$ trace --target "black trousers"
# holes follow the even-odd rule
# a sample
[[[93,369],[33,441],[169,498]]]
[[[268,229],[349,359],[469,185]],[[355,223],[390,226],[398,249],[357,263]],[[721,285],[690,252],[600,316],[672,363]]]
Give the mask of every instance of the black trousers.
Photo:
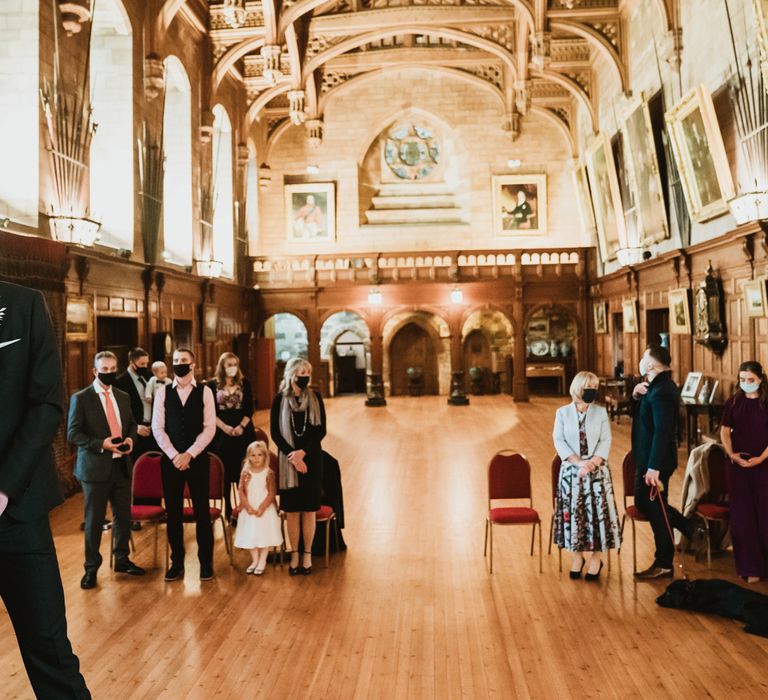
[[[210,467],[208,454],[206,453],[191,461],[189,469],[182,471],[176,468],[170,459],[164,456],[161,462],[161,472],[167,515],[167,531],[171,554],[171,559],[174,564],[183,565],[185,553],[183,527],[183,511],[184,487],[187,483],[195,517],[198,556],[201,567],[212,565],[213,555],[213,530],[209,512],[209,475]]]
[[[650,487],[644,483],[645,473],[637,471],[635,479],[634,499],[636,507],[648,518],[653,531],[656,549],[654,565],[663,568],[672,569],[674,554],[674,543],[667,525],[667,519],[672,530],[677,529],[690,539],[692,534],[693,526],[678,510],[668,504],[667,498],[668,486],[670,475],[662,475],[661,480],[664,486],[664,490],[651,501],[650,497]],[[662,510],[661,499],[663,500],[666,513],[666,519]]]
[[[109,481],[99,482],[82,481],[84,498],[85,524],[84,532],[85,548],[85,560],[84,567],[86,571],[97,571],[103,560],[100,549],[107,502],[111,505],[113,520],[111,535],[114,539],[114,553],[116,562],[123,561],[129,557],[131,488],[130,473],[125,458],[113,459],[111,475]]]
[[[64,596],[55,548],[47,516],[25,524],[13,520],[6,516],[0,517],[0,593],[14,628],[22,657],[36,697],[54,700],[92,698],[79,669],[79,662],[68,639]]]

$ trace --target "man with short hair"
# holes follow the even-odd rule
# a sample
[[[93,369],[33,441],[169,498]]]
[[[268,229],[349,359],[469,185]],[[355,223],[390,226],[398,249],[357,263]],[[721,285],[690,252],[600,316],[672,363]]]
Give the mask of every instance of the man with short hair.
[[[151,429],[152,407],[145,397],[147,383],[152,376],[149,366],[149,354],[141,346],[130,349],[128,356],[129,363],[126,371],[116,377],[114,386],[129,394],[133,416],[137,426],[137,438],[132,454],[134,460],[146,452],[157,449],[157,445],[153,438]]]
[[[96,353],[93,370],[94,380],[92,384],[71,396],[67,437],[78,449],[74,475],[82,484],[84,499],[85,521],[84,535],[85,545],[85,573],[80,583],[82,589],[93,589],[96,585],[97,571],[102,562],[100,547],[103,523],[108,500],[112,508],[115,564],[114,571],[137,576],[146,572],[129,560],[132,461],[130,455],[136,435],[136,424],[132,414],[128,394],[113,387],[117,374],[117,358],[111,351]]]
[[[160,465],[167,513],[167,532],[171,553],[171,564],[165,575],[166,582],[178,580],[184,577],[183,497],[185,483],[189,488],[195,518],[201,581],[213,579],[213,533],[209,510],[209,458],[206,450],[215,435],[216,427],[215,401],[211,389],[204,384],[198,384],[194,378],[195,356],[188,348],[177,348],[173,355],[173,370],[175,377],[172,383],[160,386],[154,402],[152,424],[153,434],[164,455]]]
[[[45,300],[40,292],[0,280],[0,393],[5,401],[0,422],[0,594],[14,628],[22,658],[36,697],[87,700],[91,698],[68,637],[64,594],[48,512],[63,501],[53,457],[52,442],[62,421],[64,391],[59,350]]]
[[[667,494],[669,479],[677,467],[677,429],[679,413],[679,391],[671,376],[671,357],[668,349],[656,344],[649,344],[640,362],[640,374],[646,379],[633,389],[632,455],[636,470],[634,496],[635,504],[650,522],[653,531],[656,549],[654,561],[649,568],[634,575],[639,580],[648,580],[673,576],[674,543],[671,528],[677,529],[691,541],[695,549],[702,547],[701,529],[696,527],[695,521],[686,519],[680,512],[668,504]]]

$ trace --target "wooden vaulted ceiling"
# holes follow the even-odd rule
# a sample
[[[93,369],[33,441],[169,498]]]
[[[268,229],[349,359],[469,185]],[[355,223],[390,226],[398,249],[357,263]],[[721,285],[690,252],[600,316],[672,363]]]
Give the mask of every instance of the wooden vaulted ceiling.
[[[582,106],[596,131],[595,60],[600,54],[624,91],[628,88],[619,0],[245,0],[235,20],[230,1],[211,0],[209,4],[209,30],[214,52],[214,90],[229,73],[244,83],[249,98],[248,123],[265,118],[271,132],[293,116],[295,122],[317,123],[334,94],[368,74],[414,65],[455,75],[495,92],[503,108],[503,127],[515,136],[529,111],[536,111],[557,124],[574,145],[577,107]],[[264,76],[266,52],[280,55],[278,81]],[[653,0],[664,18],[670,17],[672,0]]]

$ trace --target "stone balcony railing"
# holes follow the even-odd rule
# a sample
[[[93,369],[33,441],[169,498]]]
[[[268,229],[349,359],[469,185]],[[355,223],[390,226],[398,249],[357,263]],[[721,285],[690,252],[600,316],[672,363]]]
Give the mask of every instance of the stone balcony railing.
[[[571,276],[584,278],[589,248],[574,248],[500,251],[446,251],[423,253],[377,253],[342,255],[302,255],[279,257],[252,257],[252,281],[255,288],[322,286],[328,284],[366,285],[416,281],[427,282],[465,282],[501,279],[516,279]]]

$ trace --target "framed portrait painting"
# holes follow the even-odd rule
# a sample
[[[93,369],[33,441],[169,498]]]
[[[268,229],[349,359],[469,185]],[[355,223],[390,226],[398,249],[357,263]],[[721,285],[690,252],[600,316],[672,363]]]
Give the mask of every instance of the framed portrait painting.
[[[335,241],[335,183],[303,183],[285,185],[285,203],[287,234],[288,242],[305,243],[330,242]]]
[[[606,334],[608,331],[606,304],[605,302],[596,302],[593,306],[594,328],[596,334]]]
[[[688,289],[684,288],[671,290],[668,295],[668,300],[670,323],[670,333],[675,334],[691,334],[691,319],[688,295]]]
[[[87,342],[93,337],[93,307],[92,300],[87,298],[68,298],[66,302],[65,329],[65,340],[68,342]]]
[[[595,219],[591,194],[588,181],[586,167],[579,164],[572,170],[574,185],[576,191],[579,210],[582,226],[585,231],[590,232],[595,229]]]
[[[700,85],[685,96],[681,101],[664,115],[668,126],[675,159],[679,170],[684,193],[692,218],[700,222],[711,219],[728,211],[727,201],[735,195],[732,177],[711,95],[705,85]]]
[[[218,338],[219,312],[219,307],[209,304],[204,304],[202,314],[203,342],[215,342]]]
[[[757,280],[745,282],[743,286],[746,309],[746,315],[749,317],[761,317],[765,316],[768,305],[766,297],[766,279],[759,279]]]
[[[587,153],[587,169],[591,191],[601,256],[604,261],[616,259],[618,249],[626,247],[626,229],[616,168],[610,141],[607,136],[601,135],[590,146]]]
[[[625,333],[637,333],[639,332],[636,301],[632,300],[624,300],[622,303],[622,313],[623,329]]]
[[[663,240],[669,237],[664,199],[655,144],[652,130],[650,114],[647,102],[638,100],[630,107],[629,113],[624,122],[623,129],[628,145],[625,154],[627,161],[630,183],[635,195],[636,210],[639,222],[641,245],[649,245]]]
[[[545,174],[494,175],[492,181],[494,221],[495,236],[502,237],[545,234],[547,230],[547,186]]]

